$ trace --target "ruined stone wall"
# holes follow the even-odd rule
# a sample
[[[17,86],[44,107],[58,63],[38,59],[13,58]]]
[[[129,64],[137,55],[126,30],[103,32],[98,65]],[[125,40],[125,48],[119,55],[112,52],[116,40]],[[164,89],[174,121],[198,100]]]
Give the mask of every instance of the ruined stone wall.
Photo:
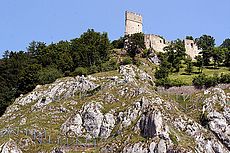
[[[159,36],[152,34],[146,34],[144,38],[145,44],[145,45],[147,49],[152,48],[156,51],[160,52],[164,52],[163,48],[169,45],[169,42],[168,42],[164,39]]]
[[[126,11],[125,14],[125,35],[129,35],[131,34],[143,32],[142,31],[143,26],[142,21],[142,16],[139,14],[131,12]]]
[[[136,13],[126,11],[125,14],[125,35],[129,35],[131,34],[143,32],[142,27],[143,29],[143,20],[141,15]],[[144,39],[145,45],[147,49],[152,48],[156,51],[160,52],[164,52],[163,48],[171,44],[167,41],[161,37],[157,35],[151,34],[145,34]],[[194,61],[195,58],[201,50],[198,49],[198,47],[193,40],[185,39],[184,41],[186,52]]]
[[[195,57],[196,56],[197,56],[201,50],[199,50],[197,45],[194,41],[194,40],[185,39],[184,42],[186,51],[186,55],[187,53],[194,61]]]

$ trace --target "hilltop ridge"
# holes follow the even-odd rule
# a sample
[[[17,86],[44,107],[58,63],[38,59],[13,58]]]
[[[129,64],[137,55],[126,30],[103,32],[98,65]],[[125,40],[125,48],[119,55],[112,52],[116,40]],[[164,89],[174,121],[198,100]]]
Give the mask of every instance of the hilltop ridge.
[[[0,153],[13,148],[20,152],[77,152],[75,146],[69,142],[70,148],[66,148],[66,141],[62,141],[62,137],[67,138],[72,141],[77,137],[80,140],[87,138],[88,142],[92,142],[97,141],[96,146],[90,145],[83,147],[78,146],[78,151],[95,152],[122,152],[126,153],[169,152],[229,152],[230,143],[229,138],[229,116],[230,112],[229,103],[230,96],[229,89],[212,88],[189,95],[173,94],[162,94],[156,91],[153,75],[151,71],[151,63],[145,62],[139,67],[132,65],[123,65],[117,70],[90,75],[86,77],[82,76],[61,78],[50,84],[42,85],[37,86],[32,92],[18,97],[1,118],[0,133],[4,133],[7,128],[20,128],[18,135],[9,135],[11,139],[9,137],[3,136],[0,141],[1,146]],[[34,138],[29,134],[33,134],[33,130],[40,132],[46,129],[46,139],[44,136],[42,144],[39,137]],[[24,135],[22,129],[28,129],[28,134]],[[57,137],[59,137],[62,142],[58,144]]]

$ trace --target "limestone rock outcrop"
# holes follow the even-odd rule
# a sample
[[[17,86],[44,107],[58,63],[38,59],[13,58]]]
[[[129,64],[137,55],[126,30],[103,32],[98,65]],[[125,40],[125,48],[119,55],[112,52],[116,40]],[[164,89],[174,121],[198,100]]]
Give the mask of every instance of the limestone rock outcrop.
[[[18,146],[17,145],[15,141],[11,139],[9,141],[5,143],[0,146],[0,153],[22,153],[22,152]]]
[[[163,95],[155,90],[152,75],[146,71],[149,67],[143,70],[133,65],[123,65],[116,71],[108,72],[85,77],[84,76],[70,77],[59,79],[53,83],[46,85],[36,87],[32,92],[20,97],[9,107],[4,115],[0,118],[1,126],[0,133],[7,133],[8,127],[27,127],[34,130],[41,131],[44,129],[52,128],[46,131],[52,131],[53,139],[57,136],[69,136],[70,140],[76,137],[83,139],[92,139],[96,138],[100,144],[100,152],[147,153],[174,153],[179,152],[183,153],[187,152],[208,153],[216,152],[221,153],[227,153],[230,149],[230,109],[229,105],[230,95],[228,90],[225,91],[219,88],[212,88],[194,95],[195,100],[203,96],[201,100],[196,102],[200,104],[196,111],[190,109],[194,115],[181,109],[180,103],[168,95]],[[13,140],[3,143],[0,148],[1,152],[5,151],[13,150],[17,153],[28,149],[32,146],[38,143],[26,137],[19,139],[19,148]],[[51,152],[68,152],[61,146],[56,146]],[[200,114],[203,117],[206,125],[203,125],[199,119]],[[42,150],[40,152],[48,152]]]
[[[230,148],[230,122],[229,118],[230,112],[230,108],[228,103],[230,99],[230,95],[226,95],[224,91],[222,89],[218,88],[212,88],[214,89],[209,89],[205,91],[204,92],[205,95],[207,95],[207,97],[204,101],[203,111],[204,115],[208,115],[206,116],[208,123],[208,125],[211,131],[217,135],[218,137],[229,150]]]
[[[65,123],[62,124],[61,129],[62,133],[69,134],[71,134],[71,132],[75,135],[80,136],[84,136],[84,135],[88,137],[95,138],[99,137],[99,136],[103,138],[107,138],[109,137],[112,130],[115,125],[115,120],[113,114],[108,113],[104,114],[101,112],[102,106],[100,103],[96,103],[92,102],[84,106],[83,107],[80,112],[67,119]]]

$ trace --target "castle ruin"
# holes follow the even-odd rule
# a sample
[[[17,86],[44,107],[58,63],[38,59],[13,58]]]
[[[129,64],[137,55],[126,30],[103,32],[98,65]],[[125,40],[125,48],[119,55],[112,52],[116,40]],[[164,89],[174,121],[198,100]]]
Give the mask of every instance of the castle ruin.
[[[126,11],[125,14],[125,35],[130,35],[136,33],[142,33],[143,31],[143,19],[141,15],[140,14]],[[162,37],[158,35],[150,34],[145,34],[144,36],[144,40],[146,48],[149,49],[151,48],[159,52],[164,52],[164,47],[170,45],[170,42],[166,40]],[[185,39],[184,40],[184,41],[186,52],[194,61],[195,57],[196,56],[197,56],[201,50],[199,50],[197,44],[193,41],[195,40]]]
[[[185,47],[186,51],[186,55],[187,54],[193,59],[195,59],[195,56],[197,56],[201,50],[200,51],[197,45],[194,41],[195,40],[185,39],[184,40]]]
[[[145,34],[144,36],[144,40],[146,48],[149,49],[151,48],[155,50],[160,52],[164,52],[163,48],[167,46],[171,43],[169,41],[168,43],[165,39],[160,36],[152,34]]]
[[[142,26],[143,28],[142,20],[142,16],[139,14],[131,12],[126,11],[125,14],[125,35],[130,35],[136,33],[142,33]]]

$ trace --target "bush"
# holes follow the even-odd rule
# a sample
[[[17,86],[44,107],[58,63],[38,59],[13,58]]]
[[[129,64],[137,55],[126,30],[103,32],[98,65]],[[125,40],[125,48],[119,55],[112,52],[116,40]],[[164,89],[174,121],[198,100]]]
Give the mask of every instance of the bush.
[[[120,49],[124,48],[124,39],[125,38],[121,37],[117,40],[115,40],[111,43],[113,47],[113,48]]]
[[[149,51],[146,49],[142,51],[142,58],[147,58],[148,56]]]
[[[207,89],[208,88],[214,86],[216,86],[219,82],[219,77],[216,75],[211,76],[207,76],[204,74],[200,74],[200,75],[194,78],[193,81],[192,80],[194,86],[198,88],[203,88],[204,85]]]
[[[83,75],[86,76],[88,74],[88,70],[86,68],[82,67],[77,67],[73,73],[72,72],[72,76],[74,76],[81,75],[79,76]]]
[[[186,65],[185,72],[188,72],[186,73],[191,74],[193,70],[193,64],[191,59],[189,59],[186,61]]]
[[[160,67],[160,69],[157,69],[154,76],[155,76],[156,79],[167,78],[169,74],[169,69],[166,67]]]
[[[218,83],[218,77],[213,76],[215,77],[209,76],[211,77],[206,77],[205,80],[205,84],[204,84],[206,88],[213,87],[211,86],[216,86]]]
[[[199,88],[203,88],[203,87],[205,83],[206,75],[205,74],[201,74],[198,76],[194,77],[193,81],[192,82],[195,87]]]
[[[174,79],[176,80],[172,79],[166,78],[160,78],[162,79],[157,79],[155,82],[156,86],[162,86],[166,88],[169,88],[174,86],[179,87],[184,86],[182,85],[187,85],[185,83],[180,80]]]
[[[138,58],[134,58],[133,62],[134,66],[135,64],[138,68],[142,63]]]
[[[118,69],[118,67],[117,63],[115,59],[111,59],[111,60],[101,64],[101,71],[110,71]]]
[[[90,67],[89,66],[88,73],[91,74],[96,73],[100,71],[100,67],[95,65],[94,65]]]
[[[125,65],[132,64],[132,60],[131,57],[127,57],[123,59],[122,64],[123,65]]]
[[[173,66],[165,59],[163,59],[159,68],[160,69],[157,69],[154,75],[156,79],[167,78],[169,76],[170,68]]]
[[[230,74],[224,74],[222,73],[219,80],[220,80],[220,83],[230,83]]]
[[[167,78],[163,78],[155,80],[155,85],[158,86],[162,86],[166,88],[167,88],[171,87],[170,80]]]
[[[53,82],[58,78],[62,77],[63,76],[61,72],[56,68],[50,67],[45,68],[41,69],[38,73],[38,78],[39,84],[47,84]]]

